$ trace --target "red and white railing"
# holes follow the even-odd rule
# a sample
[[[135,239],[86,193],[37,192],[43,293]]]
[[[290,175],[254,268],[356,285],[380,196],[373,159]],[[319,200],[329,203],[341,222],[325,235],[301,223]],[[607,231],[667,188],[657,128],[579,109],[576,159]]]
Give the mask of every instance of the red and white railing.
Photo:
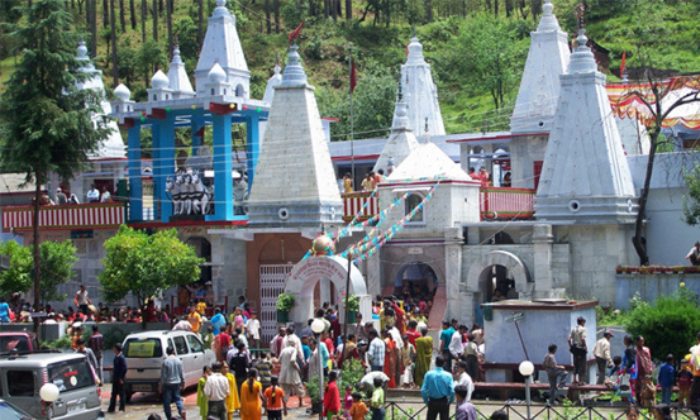
[[[40,206],[39,225],[41,229],[101,229],[117,227],[125,222],[123,203],[100,203],[98,204],[64,205],[58,206]],[[9,232],[13,230],[28,230],[33,228],[33,206],[4,206],[2,210],[2,231]]]
[[[364,221],[374,216],[379,212],[378,205],[378,200],[376,196],[372,197],[372,192],[365,191],[361,192],[345,193],[341,194],[344,204],[344,211],[343,220],[349,222],[361,211],[365,203],[369,202],[369,203],[362,213],[362,215],[357,219]]]
[[[533,189],[488,187],[480,189],[481,220],[516,219],[529,219],[534,217],[534,198],[537,191]]]

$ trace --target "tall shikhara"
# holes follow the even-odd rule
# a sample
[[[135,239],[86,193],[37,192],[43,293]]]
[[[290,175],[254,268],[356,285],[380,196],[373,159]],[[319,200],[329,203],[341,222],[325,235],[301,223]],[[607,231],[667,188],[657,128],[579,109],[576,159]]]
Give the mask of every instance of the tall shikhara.
[[[637,207],[633,183],[627,160],[623,150],[617,125],[612,113],[606,89],[606,77],[599,72],[592,51],[586,46],[587,40],[584,29],[580,31],[566,74],[560,75],[561,89],[553,126],[548,143],[535,205],[536,217],[541,220],[569,220],[581,223],[631,223],[636,215]]]
[[[292,227],[316,227],[326,224],[340,223],[343,213],[342,203],[320,117],[313,87],[308,85],[306,75],[301,64],[297,46],[292,44],[281,82],[275,89],[268,122],[256,172],[256,181],[253,185],[248,203],[249,226]]]

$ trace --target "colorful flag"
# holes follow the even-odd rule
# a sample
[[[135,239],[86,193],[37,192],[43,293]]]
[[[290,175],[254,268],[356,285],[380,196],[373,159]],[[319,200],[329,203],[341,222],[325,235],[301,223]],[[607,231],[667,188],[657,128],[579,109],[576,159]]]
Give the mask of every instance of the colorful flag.
[[[304,22],[304,20],[302,20],[302,21],[298,27],[293,31],[289,34],[289,39],[290,45],[293,41],[293,40],[299,37],[301,29],[302,29]]]
[[[624,72],[626,60],[626,52],[623,52],[623,55],[621,63],[620,72],[620,77],[621,79],[624,75]]]
[[[355,64],[351,57],[350,82],[350,89],[351,93],[355,91],[354,90],[357,84],[357,80],[356,69]]]

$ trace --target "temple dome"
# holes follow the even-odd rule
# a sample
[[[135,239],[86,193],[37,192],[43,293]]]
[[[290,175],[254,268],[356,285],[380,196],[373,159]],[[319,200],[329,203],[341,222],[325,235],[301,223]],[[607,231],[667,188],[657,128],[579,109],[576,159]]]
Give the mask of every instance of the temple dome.
[[[443,151],[438,146],[433,143],[419,144],[391,174],[388,178],[389,181],[413,181],[421,179],[426,179],[430,180],[439,178],[462,181],[471,181],[471,177]]]
[[[169,84],[169,80],[167,76],[160,70],[158,70],[154,75],[151,80],[151,84],[152,88],[157,89],[164,89],[168,88]]]
[[[221,66],[216,62],[207,75],[210,82],[215,83],[222,83],[226,81],[226,74]]]
[[[131,93],[129,89],[123,84],[120,84],[115,88],[114,93],[115,95],[120,98],[121,101],[128,101],[130,98]]]

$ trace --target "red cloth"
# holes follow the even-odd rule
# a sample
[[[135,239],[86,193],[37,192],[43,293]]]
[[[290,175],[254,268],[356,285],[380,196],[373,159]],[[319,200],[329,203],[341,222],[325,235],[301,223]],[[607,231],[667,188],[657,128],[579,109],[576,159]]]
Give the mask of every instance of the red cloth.
[[[400,333],[402,337],[403,336],[405,332],[406,328],[405,321],[405,312],[400,308],[398,304],[395,304],[394,307],[396,323],[397,324],[396,326]]]
[[[420,334],[415,330],[408,329],[406,332],[406,334],[408,337],[408,341],[415,346],[415,340],[420,337]]]
[[[299,35],[304,23],[304,20],[302,20],[302,21],[298,27],[293,31],[289,34],[289,40],[290,44],[292,43],[293,39],[295,39],[299,37]]]
[[[335,413],[339,413],[341,409],[340,393],[336,383],[336,381],[330,381],[328,385],[326,390],[324,394],[324,407],[323,416],[325,417],[329,411]]]
[[[335,346],[333,345],[333,341],[331,338],[327,338],[325,341],[325,343],[329,352],[330,355],[333,355],[335,351]]]
[[[273,344],[273,349],[272,347],[271,351],[276,357],[278,357],[281,352],[282,348],[282,345],[284,337],[282,336],[277,336],[277,337]]]

